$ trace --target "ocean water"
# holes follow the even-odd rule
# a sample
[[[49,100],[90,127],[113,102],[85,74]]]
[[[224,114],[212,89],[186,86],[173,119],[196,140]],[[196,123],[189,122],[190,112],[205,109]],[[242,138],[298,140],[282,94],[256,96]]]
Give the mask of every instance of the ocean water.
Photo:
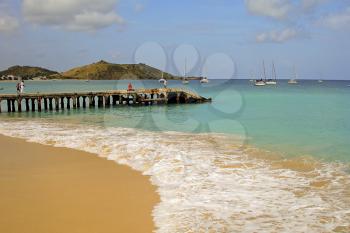
[[[211,80],[210,84],[200,84],[194,81],[184,87],[180,82],[170,81],[168,86],[186,88],[213,99],[212,103],[193,105],[181,105],[134,107],[123,106],[107,109],[85,109],[55,112],[29,113],[5,113],[0,115],[0,133],[50,145],[68,147],[91,152],[121,164],[125,164],[150,176],[153,183],[158,186],[161,201],[153,210],[154,220],[159,232],[350,232],[350,86],[348,81],[300,81],[298,85],[288,85],[286,81],[280,81],[277,86],[256,87],[246,80]],[[26,92],[92,91],[118,89],[125,89],[129,81],[39,81],[26,83]],[[131,81],[136,88],[160,87],[158,81]],[[1,93],[14,93],[15,83],[0,83]]]

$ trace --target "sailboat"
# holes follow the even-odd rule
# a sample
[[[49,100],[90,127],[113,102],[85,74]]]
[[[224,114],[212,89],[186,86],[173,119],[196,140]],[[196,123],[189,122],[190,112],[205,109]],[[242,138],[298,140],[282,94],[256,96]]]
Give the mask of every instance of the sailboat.
[[[290,79],[288,82],[288,84],[298,84],[298,81],[295,79]]]
[[[184,73],[184,77],[182,81],[182,84],[187,85],[185,84],[189,84],[189,81],[186,76],[187,76],[187,59],[185,59],[185,66]]]
[[[263,67],[264,81],[262,77],[260,80],[255,80],[255,84],[253,85],[258,86],[265,86],[266,84],[266,75],[265,64],[263,60]]]
[[[86,78],[85,82],[89,82],[90,81],[89,78],[89,73],[87,73],[87,80]]]
[[[288,84],[298,84],[297,78],[297,74],[295,66],[294,69],[294,74],[295,78],[294,79],[290,79],[288,82]]]
[[[201,77],[200,80],[201,85],[202,84],[207,83],[209,83],[209,81],[207,77]],[[203,75],[207,74],[206,71],[206,66],[204,66],[203,69]]]
[[[255,84],[253,85],[258,86],[264,86],[267,84],[261,79],[259,80],[255,80]]]
[[[270,79],[266,81],[266,84],[269,85],[275,85],[277,84],[276,73],[275,66],[273,62],[272,67],[272,75],[274,78],[275,79]]]
[[[159,79],[160,84],[161,83],[163,83],[167,80],[164,79],[164,74],[162,70],[161,79]]]
[[[209,83],[209,81],[207,77],[203,77],[200,79],[200,83]]]

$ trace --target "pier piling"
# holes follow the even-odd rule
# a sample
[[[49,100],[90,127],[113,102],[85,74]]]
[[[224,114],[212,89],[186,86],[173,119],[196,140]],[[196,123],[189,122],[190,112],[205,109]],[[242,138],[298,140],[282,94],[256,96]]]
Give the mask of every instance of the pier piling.
[[[7,99],[7,106],[8,112],[11,112],[11,103],[10,99]]]
[[[12,99],[11,102],[11,106],[12,112],[15,112],[15,99]]]
[[[26,110],[27,113],[29,110],[29,100],[27,97],[25,100]]]
[[[41,112],[42,110],[42,98],[40,97],[37,98],[38,108],[38,112]]]
[[[54,101],[55,99],[55,110],[58,111],[59,111],[59,106],[60,106],[59,102],[59,98],[57,97],[55,97]]]
[[[49,110],[52,111],[53,109],[53,99],[51,98],[49,98]]]
[[[69,97],[65,98],[67,99],[67,109],[70,110],[70,102],[71,98]]]
[[[48,109],[48,103],[47,98],[44,98],[44,110],[47,111]]]
[[[35,112],[36,109],[35,98],[31,98],[32,108],[32,112]]]
[[[61,97],[60,100],[61,109],[64,109],[64,97]]]
[[[77,107],[77,99],[74,95],[72,98],[71,96],[73,103],[73,109],[76,109]]]
[[[83,108],[86,108],[86,96],[84,96],[82,97],[83,103]]]
[[[18,112],[22,112],[22,99],[20,96],[17,100]]]
[[[91,107],[95,107],[95,96],[89,96],[89,106]]]

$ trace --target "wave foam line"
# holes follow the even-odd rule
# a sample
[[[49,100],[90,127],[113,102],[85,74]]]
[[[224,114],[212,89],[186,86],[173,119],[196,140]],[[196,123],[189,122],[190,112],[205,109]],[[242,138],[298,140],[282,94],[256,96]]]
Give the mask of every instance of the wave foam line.
[[[157,186],[162,201],[153,209],[154,220],[159,233],[182,232],[321,232],[350,232],[350,175],[345,172],[346,165],[336,163],[325,163],[303,160],[293,160],[271,157],[267,155],[261,156],[261,152],[251,153],[251,148],[244,150],[239,148],[235,139],[224,135],[214,134],[194,134],[170,132],[150,132],[136,129],[120,128],[109,128],[72,124],[55,123],[40,121],[0,121],[0,134],[21,138],[34,142],[61,147],[66,147],[94,153],[120,164],[125,164],[151,177],[151,182]]]

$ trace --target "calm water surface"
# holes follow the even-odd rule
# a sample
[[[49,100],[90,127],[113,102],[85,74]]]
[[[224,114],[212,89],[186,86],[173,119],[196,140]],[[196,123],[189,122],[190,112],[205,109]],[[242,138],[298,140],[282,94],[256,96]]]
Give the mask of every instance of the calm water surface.
[[[204,96],[213,98],[212,104],[139,107],[118,107],[111,109],[94,109],[34,114],[2,114],[2,118],[13,118],[20,117],[29,118],[36,117],[89,124],[109,126],[138,128],[155,131],[207,132],[234,134],[244,137],[244,143],[255,145],[268,150],[277,151],[288,156],[313,156],[329,160],[350,161],[350,88],[347,81],[325,81],[321,83],[314,81],[302,81],[297,85],[288,85],[285,80],[279,81],[278,86],[254,87],[248,80],[213,80],[208,84],[201,84],[195,81],[185,86],[176,81],[170,81],[168,86],[185,88],[193,90]],[[125,89],[129,81],[46,81],[28,81],[26,85],[26,92],[96,91],[116,89]],[[157,81],[131,81],[136,88],[151,88],[161,86]],[[15,83],[0,83],[4,89],[0,93],[14,93]]]

